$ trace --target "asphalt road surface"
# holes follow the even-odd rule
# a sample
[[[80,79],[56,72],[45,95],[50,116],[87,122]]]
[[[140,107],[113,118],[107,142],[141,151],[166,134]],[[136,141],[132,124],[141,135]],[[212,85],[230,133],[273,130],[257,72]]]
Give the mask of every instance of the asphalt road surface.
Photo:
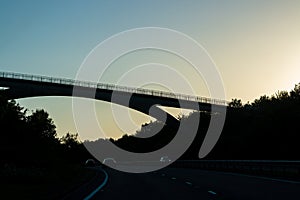
[[[291,181],[282,181],[273,179],[229,173],[199,170],[193,169],[171,168],[166,168],[158,171],[142,174],[133,174],[120,172],[110,169],[106,169],[108,176],[108,180],[105,186],[89,199],[127,199],[131,200],[166,199],[198,199],[196,200],[206,199],[255,200],[263,199],[264,200],[274,200],[278,199],[300,200],[300,183]]]

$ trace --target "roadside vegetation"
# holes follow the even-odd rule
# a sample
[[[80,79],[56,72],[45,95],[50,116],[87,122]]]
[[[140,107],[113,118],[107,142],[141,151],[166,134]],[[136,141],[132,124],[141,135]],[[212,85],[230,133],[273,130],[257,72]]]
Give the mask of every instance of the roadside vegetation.
[[[252,159],[256,160],[260,159],[273,160],[300,160],[300,128],[299,124],[300,120],[300,82],[290,92],[284,91],[279,91],[270,97],[265,95],[255,100],[251,103],[247,103],[243,105],[241,99],[232,99],[228,106],[225,124],[221,136],[213,150],[205,159]],[[162,126],[160,122],[155,121],[142,125],[141,129],[132,135],[125,134],[124,136],[116,140],[110,139],[111,142],[124,149],[134,152],[148,152],[159,149],[170,142],[174,137],[178,129],[178,125],[174,124],[164,126],[158,134],[154,133]],[[199,151],[208,128],[211,116],[218,117],[219,114],[213,114],[206,112],[193,112],[188,116],[184,116],[180,119],[182,123],[193,123],[200,114],[200,121],[197,135],[189,149],[182,155],[181,159],[188,159],[197,160]],[[87,145],[103,144],[109,140],[100,139],[97,141],[86,141]],[[153,136],[145,139],[146,135]],[[143,135],[143,138],[139,138],[138,135]]]
[[[4,97],[0,97],[0,125],[1,129],[0,152],[0,177],[1,197],[9,199],[51,199],[60,197],[79,185],[89,180],[94,174],[84,168],[84,160],[90,157],[82,143],[78,141],[77,134],[72,134],[68,133],[61,138],[57,138],[56,128],[52,120],[47,112],[43,110],[37,110],[28,116],[26,109],[22,107],[13,100],[9,101]]]

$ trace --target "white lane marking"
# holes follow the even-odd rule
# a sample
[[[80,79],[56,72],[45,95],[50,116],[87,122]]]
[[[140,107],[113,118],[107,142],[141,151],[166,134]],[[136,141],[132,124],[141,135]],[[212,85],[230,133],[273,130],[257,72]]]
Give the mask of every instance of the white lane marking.
[[[103,182],[91,193],[86,197],[85,196],[84,200],[88,200],[92,198],[95,194],[105,186],[108,180],[108,175],[106,171],[102,169],[101,169],[104,174],[105,174],[105,178]]]
[[[163,176],[165,176],[165,174],[160,174]]]
[[[185,184],[192,185],[192,183],[190,182],[184,182],[187,183]]]
[[[174,177],[170,178],[173,180],[176,180],[176,178]]]
[[[218,194],[215,192],[210,190],[210,191],[207,192],[214,195]]]

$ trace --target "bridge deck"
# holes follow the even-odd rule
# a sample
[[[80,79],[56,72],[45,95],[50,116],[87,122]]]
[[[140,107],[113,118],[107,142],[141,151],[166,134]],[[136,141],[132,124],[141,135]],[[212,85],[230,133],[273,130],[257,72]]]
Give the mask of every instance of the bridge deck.
[[[74,86],[78,86],[98,89],[102,89],[118,91],[138,94],[155,96],[156,97],[161,97],[172,98],[180,100],[194,101],[195,102],[211,104],[227,106],[228,104],[227,100],[214,99],[205,97],[188,95],[184,94],[179,94],[170,92],[140,88],[136,88],[116,85],[112,84],[98,83],[86,81],[82,81],[63,78],[57,78],[45,76],[16,73],[8,72],[0,72],[0,78],[6,78],[22,80],[36,81],[40,82],[51,83],[61,84]]]

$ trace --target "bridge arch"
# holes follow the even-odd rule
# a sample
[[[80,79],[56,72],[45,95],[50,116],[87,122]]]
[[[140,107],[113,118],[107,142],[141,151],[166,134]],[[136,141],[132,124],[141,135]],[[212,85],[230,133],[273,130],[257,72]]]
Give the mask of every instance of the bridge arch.
[[[157,103],[144,101],[146,100],[141,97],[130,97],[131,93],[118,92],[111,90],[104,90],[91,88],[84,87],[80,87],[81,91],[80,94],[73,93],[73,86],[64,84],[50,83],[43,83],[36,81],[21,80],[15,79],[0,80],[0,87],[5,87],[5,90],[0,90],[0,94],[4,95],[7,99],[18,99],[34,97],[44,97],[51,96],[87,98],[91,98],[90,96],[91,92],[95,94],[93,99],[108,102],[129,108],[155,118],[160,121],[172,123],[178,123],[177,119],[157,106],[156,107]],[[113,93],[120,98],[111,98]],[[130,99],[129,106],[128,103],[128,99]],[[151,109],[151,113],[149,113],[150,107]],[[112,99],[116,99],[113,102]]]

